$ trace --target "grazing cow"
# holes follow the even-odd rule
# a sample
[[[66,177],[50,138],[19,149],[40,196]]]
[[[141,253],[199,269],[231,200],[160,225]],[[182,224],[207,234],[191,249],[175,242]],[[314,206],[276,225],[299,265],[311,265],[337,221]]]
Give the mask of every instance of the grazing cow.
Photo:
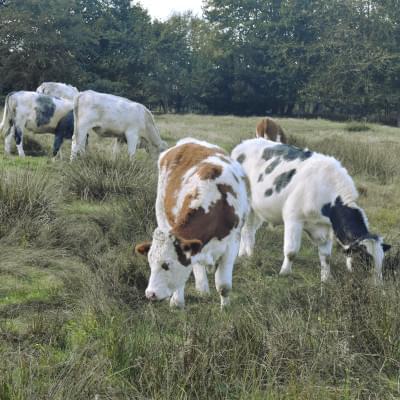
[[[79,94],[79,92],[77,88],[68,84],[61,83],[57,82],[43,82],[36,90],[36,92],[55,97],[58,97],[70,100],[72,101],[75,96]]]
[[[382,238],[369,232],[367,219],[363,210],[356,205],[357,192],[350,176],[337,160],[328,156],[259,138],[245,141],[234,148],[231,157],[241,163],[250,182],[251,190],[251,210],[242,231],[242,236],[239,255],[251,255],[254,247],[256,231],[264,220],[275,225],[284,223],[284,260],[280,271],[281,275],[290,274],[293,261],[300,248],[302,230],[305,230],[318,246],[321,269],[321,280],[326,281],[330,275],[329,258],[331,254],[333,235],[347,254],[346,267],[352,271],[352,252],[360,252],[372,256],[375,265],[376,279],[382,280],[382,264],[385,251],[391,247],[382,243]]]
[[[240,231],[249,208],[245,177],[242,169],[238,163],[229,158],[221,148],[203,141],[187,138],[179,141],[176,145],[161,154],[158,161],[159,175],[156,207],[157,227],[154,232],[152,242],[142,243],[136,246],[136,252],[148,256],[151,272],[146,294],[149,300],[161,300],[171,296],[170,305],[184,307],[184,286],[192,270],[195,276],[196,288],[205,294],[209,291],[205,265],[215,266],[215,284],[221,298],[221,308],[229,303],[229,295],[232,285],[232,272],[240,241]]]
[[[94,131],[102,136],[111,136],[123,139],[125,137],[127,142],[129,155],[134,156],[139,138],[142,138],[148,142],[151,154],[156,157],[160,151],[166,149],[167,145],[161,139],[158,131],[155,125],[154,119],[151,113],[145,106],[122,97],[100,93],[91,90],[81,92],[74,100],[74,116],[75,120],[74,131],[74,135],[72,141],[71,160],[75,158],[78,152],[83,152],[85,147],[85,141],[89,130],[93,129]]]
[[[283,130],[276,121],[268,117],[267,117],[260,120],[256,126],[256,137],[262,137],[276,142],[280,142],[286,144],[287,140],[286,136]]]
[[[36,133],[55,133],[55,139],[53,149],[53,155],[56,155],[64,138],[72,138],[73,128],[73,112],[72,114],[73,103],[68,100],[44,95],[36,92],[22,91],[9,93],[6,97],[4,111],[3,120],[0,126],[0,134],[6,135],[5,142],[5,152],[9,154],[11,151],[11,144],[13,136],[16,142],[18,153],[22,157],[25,155],[23,149],[23,136],[27,130]]]

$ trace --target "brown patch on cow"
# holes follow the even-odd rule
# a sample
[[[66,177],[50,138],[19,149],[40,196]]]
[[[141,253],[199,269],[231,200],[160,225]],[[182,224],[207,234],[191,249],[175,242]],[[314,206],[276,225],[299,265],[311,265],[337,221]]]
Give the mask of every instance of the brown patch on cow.
[[[286,144],[287,140],[286,136],[283,130],[277,122],[270,118],[266,117],[261,120],[256,126],[256,137],[262,137],[274,141],[278,141],[278,134],[280,137],[280,142]]]
[[[222,166],[205,162],[200,164],[198,170],[197,169],[197,174],[201,180],[214,180],[222,174],[223,168]]]
[[[235,213],[235,209],[227,201],[227,193],[233,194],[233,188],[228,185],[222,184],[218,184],[218,189],[221,194],[221,198],[211,205],[207,213],[202,207],[195,209],[190,208],[182,209],[178,217],[172,232],[176,237],[182,238],[187,240],[194,239],[198,239],[205,245],[213,238],[221,240],[229,234],[233,228],[237,227],[239,223],[239,218]]]
[[[165,194],[164,205],[168,221],[171,226],[175,226],[175,217],[172,211],[176,204],[178,193],[179,195],[183,177],[188,170],[200,164],[209,157],[215,155],[225,155],[224,150],[217,148],[213,148],[194,143],[187,143],[175,147],[171,149],[164,155],[160,161],[160,168],[169,170],[168,181],[165,190]]]
[[[237,198],[237,194],[236,193],[230,185],[226,184],[218,184],[217,186],[219,191],[224,194],[230,193],[234,198]]]

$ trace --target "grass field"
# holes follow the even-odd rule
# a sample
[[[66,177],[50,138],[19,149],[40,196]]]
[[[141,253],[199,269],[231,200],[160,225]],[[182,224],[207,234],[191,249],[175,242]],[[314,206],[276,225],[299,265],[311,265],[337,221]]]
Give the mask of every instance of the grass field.
[[[348,169],[363,192],[359,203],[367,213],[372,231],[382,234],[393,247],[385,262],[384,287],[373,286],[370,269],[360,264],[351,276],[345,271],[344,256],[335,245],[332,260],[333,280],[321,288],[317,251],[306,236],[290,277],[277,276],[282,260],[282,229],[263,227],[258,233],[255,255],[251,258],[238,260],[234,271],[232,305],[227,311],[220,312],[218,295],[214,289],[210,297],[201,297],[195,292],[192,278],[187,284],[185,311],[170,309],[167,302],[152,304],[143,298],[150,270],[145,260],[133,254],[133,244],[150,237],[155,225],[156,168],[143,150],[139,150],[134,162],[128,160],[124,146],[116,159],[110,154],[110,141],[91,138],[88,155],[71,164],[67,161],[51,162],[49,157],[0,157],[0,399],[254,399],[400,399],[400,285],[397,273],[400,261],[400,130],[372,124],[359,129],[352,124],[315,120],[280,119],[281,124],[294,144],[337,156]],[[242,139],[253,137],[257,118],[218,117],[191,115],[163,115],[155,117],[162,136],[171,146],[179,137],[192,136],[216,143],[230,150]],[[37,136],[38,144],[50,155],[52,136]],[[66,143],[63,153],[67,160],[70,143]]]

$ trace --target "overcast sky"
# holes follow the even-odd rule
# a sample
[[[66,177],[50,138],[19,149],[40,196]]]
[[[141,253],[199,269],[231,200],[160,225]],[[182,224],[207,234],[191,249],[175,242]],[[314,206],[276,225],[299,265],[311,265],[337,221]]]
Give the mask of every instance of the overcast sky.
[[[201,10],[202,0],[137,0],[142,6],[148,10],[152,18],[157,18],[163,20],[167,19],[170,16],[175,12],[181,13],[185,11],[190,10],[197,16],[201,17],[202,13]]]

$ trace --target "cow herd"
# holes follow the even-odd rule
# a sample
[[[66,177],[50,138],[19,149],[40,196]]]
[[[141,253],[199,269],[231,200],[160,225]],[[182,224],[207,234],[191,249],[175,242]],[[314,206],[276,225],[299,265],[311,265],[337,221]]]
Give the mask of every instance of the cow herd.
[[[135,252],[147,256],[151,271],[146,296],[150,300],[170,299],[170,305],[184,307],[184,285],[193,271],[196,288],[201,294],[210,292],[206,270],[214,270],[216,287],[221,299],[221,308],[229,304],[234,264],[237,256],[252,256],[256,232],[263,222],[284,226],[284,259],[280,271],[281,275],[290,274],[294,260],[300,248],[302,232],[305,231],[317,246],[321,267],[321,282],[327,281],[330,276],[329,260],[335,238],[346,254],[346,267],[351,272],[353,255],[360,252],[373,262],[375,280],[381,283],[384,252],[391,247],[385,244],[380,236],[370,233],[365,212],[356,204],[357,192],[352,179],[338,161],[332,157],[288,145],[284,130],[273,120],[265,117],[256,125],[256,139],[248,139],[237,145],[230,155],[219,146],[192,138],[181,139],[169,150],[161,139],[150,111],[144,106],[121,97],[90,91],[79,92],[75,87],[58,83],[48,82],[40,85],[36,92],[13,92],[6,97],[3,119],[0,130],[5,137],[5,151],[10,152],[11,140],[15,138],[19,155],[24,156],[22,140],[26,129],[36,133],[55,133],[53,155],[56,155],[64,139],[72,139],[71,160],[84,151],[88,135],[92,131],[104,136],[125,137],[130,155],[134,155],[139,138],[148,141],[151,156],[158,157],[158,182],[156,204],[157,225],[151,241],[138,244]]]
[[[24,91],[12,92],[6,96],[2,123],[0,127],[0,135],[5,136],[5,152],[10,153],[13,138],[15,140],[19,156],[24,156],[23,143],[23,137],[27,131],[34,133],[54,133],[53,156],[57,156],[64,139],[72,139],[71,159],[75,158],[78,152],[84,152],[89,132],[94,131],[101,136],[111,136],[127,142],[129,155],[133,156],[139,139],[146,141],[148,145],[150,153],[154,156],[166,148],[166,144],[161,140],[151,112],[143,105],[118,96],[100,93],[90,90],[79,92],[75,87],[61,83],[53,82],[45,82],[38,87],[36,91]]]

